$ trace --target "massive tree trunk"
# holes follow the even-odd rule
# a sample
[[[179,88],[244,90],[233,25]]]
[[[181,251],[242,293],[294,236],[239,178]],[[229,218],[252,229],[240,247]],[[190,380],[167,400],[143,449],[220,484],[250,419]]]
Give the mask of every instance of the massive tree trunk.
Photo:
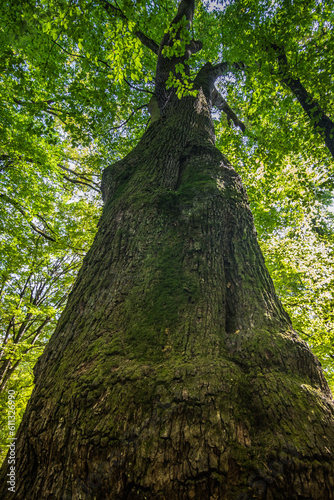
[[[295,332],[276,295],[257,242],[252,216],[240,178],[224,156],[214,147],[214,132],[210,114],[210,86],[204,86],[203,73],[197,82],[198,96],[188,96],[179,101],[170,94],[167,107],[159,104],[161,116],[151,124],[134,150],[121,161],[107,168],[103,180],[105,206],[95,241],[85,260],[58,326],[36,368],[36,386],[21,425],[16,443],[16,498],[21,500],[44,499],[151,499],[244,500],[251,499],[282,500],[329,500],[334,498],[334,432],[333,401],[318,361]],[[0,491],[1,498],[13,498],[4,481]]]
[[[95,242],[85,261],[58,327],[37,367],[36,387],[21,426],[17,442],[17,499],[79,498],[114,499],[282,499],[333,499],[333,447],[334,435],[333,402],[318,361],[295,333],[276,295],[257,242],[252,217],[240,179],[226,159],[214,146],[212,125],[207,101],[201,91],[198,97],[186,97],[165,117],[153,123],[128,157],[105,170],[103,188],[106,203]],[[2,498],[12,497],[3,487]]]

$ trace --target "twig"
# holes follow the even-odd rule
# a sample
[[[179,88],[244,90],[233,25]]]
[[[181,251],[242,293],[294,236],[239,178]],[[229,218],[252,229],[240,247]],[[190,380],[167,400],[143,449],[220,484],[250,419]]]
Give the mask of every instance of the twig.
[[[79,184],[84,185],[90,187],[90,188],[95,190],[95,191],[100,193],[100,189],[99,189],[95,187],[90,184],[83,181],[81,181],[77,179],[72,179],[65,175],[63,175],[64,178],[74,184]]]
[[[135,86],[129,82],[124,78],[124,80],[128,85],[130,87],[138,91],[144,92],[147,93],[154,95],[154,92],[149,90],[139,88]]]
[[[111,130],[115,130],[123,127],[132,117],[136,112],[148,106],[145,104],[135,109],[130,115],[123,123],[118,126],[114,127],[112,127],[109,129],[108,129],[106,133],[110,132]]]
[[[41,235],[47,239],[53,242],[57,241],[52,237],[47,234],[35,225],[35,224],[28,220],[28,217],[25,210],[14,200],[3,193],[0,193],[0,197],[2,197],[22,214],[34,231]]]

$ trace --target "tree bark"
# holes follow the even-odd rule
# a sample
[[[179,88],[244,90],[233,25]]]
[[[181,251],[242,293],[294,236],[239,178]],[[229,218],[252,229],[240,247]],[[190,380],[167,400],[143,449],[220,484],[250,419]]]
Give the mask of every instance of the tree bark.
[[[130,154],[104,171],[103,184],[105,206],[95,241],[85,260],[58,326],[36,368],[36,385],[19,430],[16,443],[16,499],[110,499],[287,500],[330,500],[334,498],[334,407],[330,392],[319,363],[307,346],[296,334],[276,295],[259,248],[246,194],[238,174],[215,146],[208,98],[200,90],[197,97],[185,97],[164,116],[153,122]],[[0,498],[13,498],[4,479],[0,491]]]

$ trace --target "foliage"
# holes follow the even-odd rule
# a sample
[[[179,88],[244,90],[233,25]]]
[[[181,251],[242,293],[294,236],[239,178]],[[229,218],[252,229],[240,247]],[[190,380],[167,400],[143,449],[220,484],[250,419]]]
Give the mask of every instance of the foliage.
[[[0,135],[0,231],[0,331],[1,341],[0,364],[0,391],[19,383],[14,370],[31,370],[49,338],[55,323],[64,305],[79,265],[93,238],[100,209],[99,180],[101,170],[102,150],[80,133],[80,145],[75,145],[75,129],[72,135],[71,119],[67,130],[57,103],[60,86],[63,90],[68,74],[59,73],[58,81],[53,72],[58,61],[53,61],[50,74],[46,71],[42,60],[45,48],[34,32],[34,17],[29,25],[25,18],[32,11],[29,3],[23,2],[21,11],[17,4],[2,4],[0,11],[1,18],[0,33],[2,48],[0,55],[0,91],[2,97]]]

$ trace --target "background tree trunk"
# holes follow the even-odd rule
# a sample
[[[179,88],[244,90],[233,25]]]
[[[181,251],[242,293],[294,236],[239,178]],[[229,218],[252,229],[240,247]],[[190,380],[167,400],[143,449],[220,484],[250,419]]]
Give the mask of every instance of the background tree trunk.
[[[209,106],[203,92],[197,97],[184,97],[167,115],[151,124],[139,143],[127,157],[106,169],[103,181],[105,207],[94,244],[87,256],[60,322],[36,369],[36,386],[18,433],[16,478],[18,499],[252,499],[282,500],[291,499],[333,500],[334,482],[333,444],[334,440],[333,401],[319,364],[304,342],[296,334],[276,295],[257,242],[252,217],[240,178],[226,159],[214,146],[214,135]],[[0,490],[1,498],[12,498],[4,482]]]
[[[277,51],[279,67],[279,70],[282,77],[282,82],[291,90],[310,119],[311,124],[316,132],[320,134],[324,139],[326,146],[334,159],[334,123],[326,114],[318,103],[306,89],[299,78],[294,78],[291,74],[286,54],[283,48],[272,43],[272,47]]]

